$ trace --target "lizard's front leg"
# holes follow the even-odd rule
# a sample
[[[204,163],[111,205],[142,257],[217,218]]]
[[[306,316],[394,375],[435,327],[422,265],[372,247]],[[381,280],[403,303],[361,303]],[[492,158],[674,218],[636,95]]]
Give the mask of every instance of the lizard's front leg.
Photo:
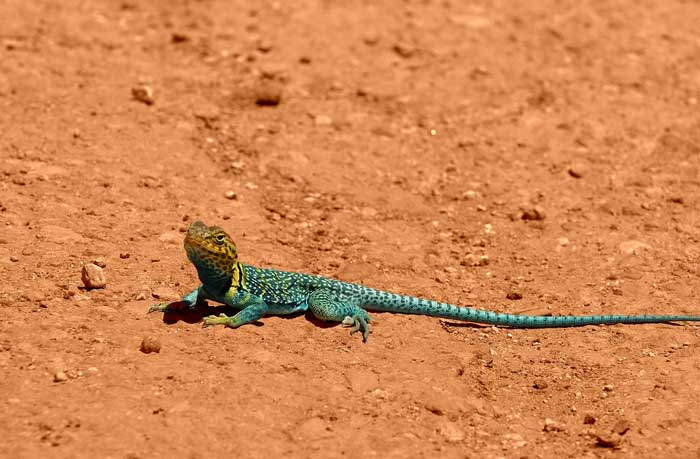
[[[309,295],[308,302],[309,308],[316,318],[326,321],[341,322],[343,326],[351,327],[351,334],[358,332],[362,332],[363,342],[366,342],[371,331],[369,323],[371,319],[368,313],[360,307],[338,300],[336,295],[331,291],[323,288],[314,291]]]
[[[229,305],[238,308],[244,307],[238,313],[233,316],[228,316],[222,313],[218,316],[209,316],[204,318],[203,325],[205,327],[216,325],[224,325],[228,327],[235,328],[239,327],[247,323],[253,322],[261,318],[268,310],[268,306],[261,298],[251,295],[247,295],[242,301],[235,301]]]
[[[158,312],[166,312],[177,311],[185,309],[194,309],[196,306],[204,304],[206,298],[202,285],[200,285],[190,293],[182,297],[181,301],[171,302],[163,302],[152,305],[148,310],[147,313]]]

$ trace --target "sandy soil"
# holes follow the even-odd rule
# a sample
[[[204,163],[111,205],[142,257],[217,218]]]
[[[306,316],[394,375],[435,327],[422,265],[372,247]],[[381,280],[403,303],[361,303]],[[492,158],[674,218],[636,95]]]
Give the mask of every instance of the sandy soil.
[[[626,457],[696,457],[700,452],[700,330],[692,325],[611,326],[561,330],[507,330],[390,314],[374,314],[376,325],[369,342],[305,317],[271,317],[237,330],[200,328],[201,314],[166,323],[161,314],[145,315],[149,304],[178,297],[198,284],[181,246],[184,229],[194,218],[225,227],[236,239],[244,262],[332,276],[387,290],[507,312],[536,314],[669,313],[700,314],[698,270],[700,255],[700,117],[700,6],[694,1],[329,1],[259,2],[198,0],[165,2],[10,0],[0,3],[0,425],[0,457],[158,457],[464,457],[499,458]],[[105,265],[106,289],[84,290],[80,265],[95,261]],[[139,351],[144,336],[161,345],[159,354]]]

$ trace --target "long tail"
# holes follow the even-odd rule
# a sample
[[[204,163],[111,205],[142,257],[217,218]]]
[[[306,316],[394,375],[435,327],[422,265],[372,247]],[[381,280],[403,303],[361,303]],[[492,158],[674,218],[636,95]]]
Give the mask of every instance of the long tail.
[[[625,315],[541,316],[508,314],[465,307],[386,292],[368,289],[364,296],[366,310],[430,316],[456,320],[518,328],[541,328],[572,327],[605,324],[629,324],[660,323],[682,321],[700,322],[700,316],[686,315]]]

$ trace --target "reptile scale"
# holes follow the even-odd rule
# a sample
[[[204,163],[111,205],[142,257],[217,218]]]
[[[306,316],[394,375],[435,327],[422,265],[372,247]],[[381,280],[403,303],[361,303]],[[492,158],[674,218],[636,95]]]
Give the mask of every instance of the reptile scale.
[[[543,328],[583,326],[587,325],[661,323],[677,321],[700,321],[700,316],[684,315],[599,315],[577,316],[540,316],[507,314],[444,303],[387,292],[319,276],[254,267],[240,262],[235,244],[224,230],[217,226],[207,226],[199,220],[189,226],[183,245],[197,272],[202,284],[178,302],[154,304],[148,312],[168,312],[186,308],[193,309],[207,300],[217,301],[240,311],[233,316],[220,315],[204,317],[204,326],[223,325],[234,328],[255,321],[268,314],[280,315],[311,311],[318,319],[340,323],[351,328],[351,333],[361,332],[365,342],[370,332],[368,310],[431,316],[454,320],[519,328]]]

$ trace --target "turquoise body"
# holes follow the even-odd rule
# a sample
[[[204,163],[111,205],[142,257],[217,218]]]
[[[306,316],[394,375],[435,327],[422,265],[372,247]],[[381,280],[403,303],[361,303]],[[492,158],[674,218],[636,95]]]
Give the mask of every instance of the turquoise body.
[[[331,292],[339,302],[352,306],[357,306],[369,311],[374,311],[422,315],[462,321],[518,328],[541,328],[570,327],[605,324],[630,324],[659,323],[679,321],[700,321],[700,316],[684,315],[589,315],[539,316],[508,314],[466,307],[382,291],[356,284],[344,282],[319,276],[260,268],[242,264],[246,277],[245,287],[251,294],[261,297],[270,307],[270,313],[283,314],[305,311],[308,307],[308,297],[311,292],[318,289],[325,289]]]

